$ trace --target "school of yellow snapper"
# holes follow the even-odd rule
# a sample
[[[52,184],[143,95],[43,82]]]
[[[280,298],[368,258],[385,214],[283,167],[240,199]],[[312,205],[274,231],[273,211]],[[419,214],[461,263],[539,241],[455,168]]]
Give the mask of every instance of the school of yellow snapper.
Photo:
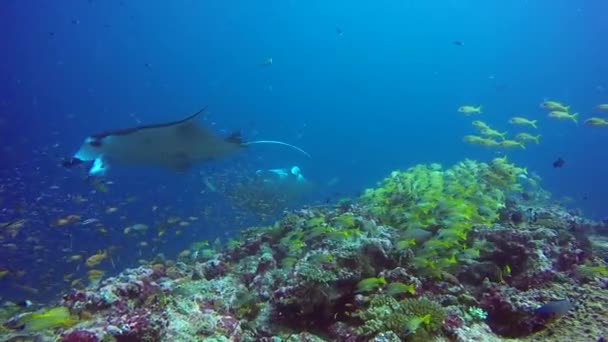
[[[541,135],[528,132],[520,132],[510,138],[507,131],[501,132],[493,128],[488,124],[480,120],[475,120],[471,123],[477,131],[478,135],[465,135],[463,141],[470,144],[491,148],[498,148],[505,149],[516,148],[525,149],[529,143],[539,144],[541,139]],[[548,112],[547,117],[554,120],[569,121],[578,124],[579,113],[573,113],[569,105],[557,101],[545,100],[539,106],[544,110]],[[513,116],[508,121],[508,123],[518,128],[538,129],[538,120],[534,120],[521,116]],[[585,125],[593,127],[608,127],[608,117],[593,116],[588,118],[584,121]],[[464,105],[456,110],[466,116],[482,114],[482,106]],[[608,104],[601,104],[596,106],[597,112],[608,112]]]

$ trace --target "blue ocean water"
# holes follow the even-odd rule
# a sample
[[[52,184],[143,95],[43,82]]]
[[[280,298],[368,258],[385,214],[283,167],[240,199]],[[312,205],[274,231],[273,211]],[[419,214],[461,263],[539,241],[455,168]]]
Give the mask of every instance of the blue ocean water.
[[[0,281],[0,298],[49,298],[87,271],[65,260],[71,255],[89,256],[112,246],[112,262],[104,265],[111,274],[163,252],[170,258],[196,240],[226,239],[243,227],[260,223],[258,219],[235,211],[227,197],[208,189],[223,184],[229,186],[260,169],[299,166],[314,187],[304,203],[315,204],[359,194],[394,170],[432,161],[448,166],[465,158],[488,160],[503,153],[465,144],[462,136],[474,133],[470,118],[456,112],[460,105],[483,105],[483,114],[477,117],[502,131],[521,132],[507,122],[511,116],[520,115],[539,120],[540,145],[505,152],[511,160],[541,175],[543,186],[557,198],[572,197],[570,205],[597,219],[608,215],[604,202],[608,195],[607,129],[584,126],[584,118],[597,115],[596,105],[608,102],[608,50],[604,41],[608,28],[603,1],[380,1],[170,1],[6,1],[1,14],[2,50],[0,68],[0,136],[2,140],[2,223],[25,219],[24,226],[14,238],[1,240],[0,267],[11,272]],[[107,193],[85,181],[85,170],[66,170],[60,166],[61,159],[74,153],[86,135],[104,130],[180,119],[207,105],[209,109],[204,122],[220,136],[239,129],[246,140],[275,139],[295,144],[313,155],[310,159],[291,150],[273,146],[255,146],[234,157],[201,165],[183,174],[151,168],[113,167],[104,181],[110,181]],[[564,102],[582,116],[578,123],[550,120],[538,104],[547,99]],[[191,226],[159,238],[156,227],[174,216],[184,220],[192,215]],[[56,225],[57,220],[70,215],[99,220],[107,233],[87,225]],[[143,237],[125,236],[123,227],[140,222],[153,228]],[[551,166],[559,156],[567,162],[562,169]]]

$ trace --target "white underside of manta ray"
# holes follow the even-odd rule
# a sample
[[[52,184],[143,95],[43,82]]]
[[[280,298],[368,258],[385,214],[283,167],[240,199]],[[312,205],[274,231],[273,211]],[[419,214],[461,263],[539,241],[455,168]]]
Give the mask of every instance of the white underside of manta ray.
[[[63,161],[64,167],[71,167],[86,162],[94,162],[89,171],[89,175],[103,175],[107,171],[109,163],[132,165],[153,165],[165,167],[178,171],[185,171],[198,163],[228,156],[237,152],[248,146],[255,144],[277,144],[292,148],[310,157],[308,153],[297,147],[280,141],[266,140],[243,142],[240,133],[234,133],[226,138],[220,138],[199,123],[198,116],[202,114],[206,107],[196,113],[182,120],[171,122],[141,126],[99,133],[87,137],[77,152],[70,158]]]

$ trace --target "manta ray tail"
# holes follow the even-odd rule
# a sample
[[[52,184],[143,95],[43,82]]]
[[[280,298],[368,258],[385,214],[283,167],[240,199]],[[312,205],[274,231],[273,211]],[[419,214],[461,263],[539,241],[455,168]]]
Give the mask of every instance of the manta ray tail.
[[[258,141],[253,141],[242,143],[243,146],[247,146],[255,144],[273,144],[286,146],[290,148],[294,149],[300,152],[310,158],[312,157],[309,153],[298,147],[284,142],[279,141],[267,140],[256,140]]]

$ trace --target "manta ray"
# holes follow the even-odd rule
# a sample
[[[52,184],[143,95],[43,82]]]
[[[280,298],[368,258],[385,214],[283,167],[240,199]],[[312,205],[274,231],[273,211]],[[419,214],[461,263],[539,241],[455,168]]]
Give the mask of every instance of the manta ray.
[[[164,167],[181,172],[189,170],[195,164],[228,156],[234,154],[248,146],[255,144],[276,144],[290,147],[310,157],[308,153],[298,147],[283,142],[271,140],[263,140],[244,142],[239,132],[234,133],[225,138],[219,137],[200,124],[198,118],[206,109],[206,107],[181,120],[163,123],[153,124],[108,131],[91,135],[87,137],[76,153],[71,157],[64,159],[62,165],[69,168],[87,162],[93,162],[89,172],[92,176],[105,174],[110,163],[133,165],[152,165]]]

